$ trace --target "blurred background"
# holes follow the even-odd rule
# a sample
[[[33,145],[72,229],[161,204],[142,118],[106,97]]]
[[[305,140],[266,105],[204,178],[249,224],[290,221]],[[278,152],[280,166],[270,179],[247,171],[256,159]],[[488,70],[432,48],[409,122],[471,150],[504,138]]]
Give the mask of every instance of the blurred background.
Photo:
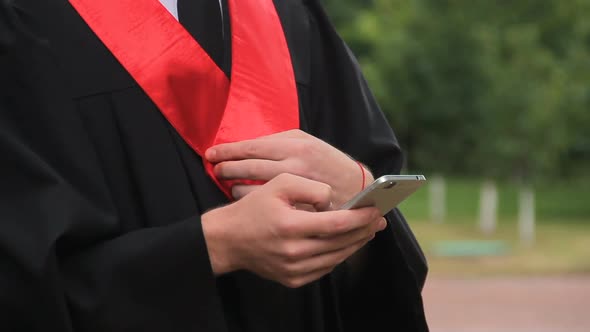
[[[338,31],[357,56],[371,88],[394,129],[406,155],[405,173],[426,175],[429,183],[400,205],[422,246],[429,261],[430,272],[424,291],[427,318],[432,332],[489,331],[590,331],[590,0],[526,0],[504,1],[460,0],[322,0]]]

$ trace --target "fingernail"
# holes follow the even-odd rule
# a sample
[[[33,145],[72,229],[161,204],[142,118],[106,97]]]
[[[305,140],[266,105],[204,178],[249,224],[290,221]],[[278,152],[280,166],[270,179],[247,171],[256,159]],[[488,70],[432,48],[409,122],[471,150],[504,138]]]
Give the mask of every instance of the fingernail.
[[[387,226],[387,223],[385,218],[381,218],[380,223],[380,230],[384,230]]]

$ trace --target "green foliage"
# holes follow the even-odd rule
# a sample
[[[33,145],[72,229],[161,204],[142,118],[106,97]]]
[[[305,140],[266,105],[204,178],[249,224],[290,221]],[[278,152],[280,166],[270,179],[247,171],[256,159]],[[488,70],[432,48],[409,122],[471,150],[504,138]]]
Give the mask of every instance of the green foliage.
[[[536,182],[547,176],[570,177],[589,173],[590,157],[590,0],[532,0],[510,1],[456,0],[323,0],[340,33],[358,56],[366,76],[382,108],[387,115],[407,155],[407,168],[451,175],[463,174],[501,178],[516,178]]]

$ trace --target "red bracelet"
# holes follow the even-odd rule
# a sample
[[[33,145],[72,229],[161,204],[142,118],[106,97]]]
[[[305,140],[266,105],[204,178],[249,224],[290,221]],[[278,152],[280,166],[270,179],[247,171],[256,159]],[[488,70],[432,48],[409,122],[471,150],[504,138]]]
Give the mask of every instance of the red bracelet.
[[[358,161],[356,161],[359,166],[361,170],[362,176],[362,184],[361,191],[364,190],[365,186],[366,178],[365,170],[362,164]]]

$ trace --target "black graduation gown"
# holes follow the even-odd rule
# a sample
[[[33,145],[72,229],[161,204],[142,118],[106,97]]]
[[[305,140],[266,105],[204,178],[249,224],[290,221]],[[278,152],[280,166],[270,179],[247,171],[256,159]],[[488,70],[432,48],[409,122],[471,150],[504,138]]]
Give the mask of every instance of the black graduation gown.
[[[200,157],[187,146],[144,93],[93,34],[65,0],[0,1],[0,328],[4,331],[304,331],[427,331],[421,297],[427,269],[425,259],[403,216],[396,209],[387,216],[390,225],[363,249],[368,258],[358,267],[344,263],[329,276],[298,289],[290,289],[243,271],[213,278],[200,223],[201,214],[228,201],[204,172]],[[292,55],[300,101],[301,128],[328,142],[368,165],[376,175],[400,172],[402,155],[393,133],[370,92],[351,52],[337,35],[317,1],[275,0]]]

